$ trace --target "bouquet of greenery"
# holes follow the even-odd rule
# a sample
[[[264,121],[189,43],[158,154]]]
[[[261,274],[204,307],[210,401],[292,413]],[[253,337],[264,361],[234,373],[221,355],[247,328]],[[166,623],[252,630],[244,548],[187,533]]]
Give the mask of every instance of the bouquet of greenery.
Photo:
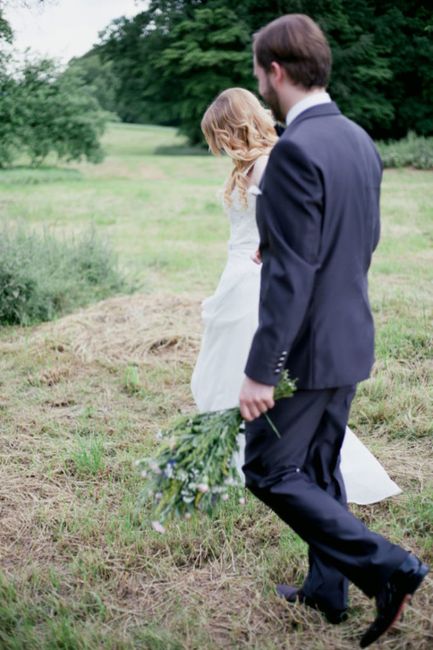
[[[157,434],[157,438],[165,443],[157,457],[136,461],[146,482],[140,497],[140,505],[151,503],[152,524],[155,530],[164,532],[163,522],[174,515],[188,519],[197,510],[211,514],[221,500],[226,501],[229,497],[229,493],[238,495],[240,503],[245,502],[242,496],[244,487],[234,461],[234,455],[238,448],[237,438],[244,426],[239,407],[224,410],[187,415],[176,421],[172,427]],[[292,396],[295,390],[295,384],[284,370],[274,393],[275,400]],[[265,415],[275,435],[280,436],[269,416]]]

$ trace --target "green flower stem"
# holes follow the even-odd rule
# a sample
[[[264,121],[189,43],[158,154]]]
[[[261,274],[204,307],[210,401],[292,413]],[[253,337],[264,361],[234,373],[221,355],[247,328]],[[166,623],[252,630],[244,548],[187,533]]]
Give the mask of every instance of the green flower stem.
[[[238,447],[237,439],[243,422],[238,406],[230,409],[184,416],[176,421],[173,426],[161,434],[166,442],[156,457],[140,461],[139,465],[146,474],[146,483],[141,495],[141,504],[150,504],[152,520],[160,524],[170,517],[190,515],[195,511],[205,512],[211,516],[223,495],[225,499],[229,491],[240,497],[244,488],[233,460],[233,456]],[[295,385],[288,377],[287,373],[283,373],[274,393],[274,400],[290,397],[295,389]],[[273,432],[280,438],[280,434],[267,414],[264,414]]]
[[[264,413],[264,415],[274,433],[276,434],[278,438],[281,438],[281,436],[278,430],[267,413]]]

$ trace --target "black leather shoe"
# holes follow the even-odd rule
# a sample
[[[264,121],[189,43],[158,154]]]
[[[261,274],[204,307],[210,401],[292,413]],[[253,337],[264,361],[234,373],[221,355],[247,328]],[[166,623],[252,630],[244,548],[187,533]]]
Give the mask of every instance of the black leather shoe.
[[[429,571],[428,567],[424,564],[415,555],[409,555],[406,559],[391,576],[388,581],[376,596],[377,617],[362,637],[359,645],[364,648],[370,645],[374,642],[392,626],[400,617],[406,603],[410,601],[411,597],[418,588]]]
[[[333,624],[339,624],[343,622],[348,618],[346,609],[341,610],[332,608],[324,607],[323,605],[319,605],[315,600],[305,595],[301,589],[285,584],[278,584],[276,587],[277,594],[288,602],[294,604],[298,602],[317,610],[321,611],[329,622]]]

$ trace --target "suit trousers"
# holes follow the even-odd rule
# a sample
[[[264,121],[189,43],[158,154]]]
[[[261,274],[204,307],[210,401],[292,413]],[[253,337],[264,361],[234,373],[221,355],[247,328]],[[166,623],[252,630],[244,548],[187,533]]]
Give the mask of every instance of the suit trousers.
[[[394,571],[407,558],[408,552],[378,534],[371,531],[348,510],[344,486],[339,466],[340,454],[351,404],[357,387],[350,386],[338,388],[317,390],[299,390],[290,398],[279,400],[267,414],[279,433],[278,437],[264,415],[247,424],[244,472],[248,489],[267,505],[309,545],[309,571],[302,588],[306,595],[315,599],[321,608],[345,609],[347,605],[348,579],[358,586],[367,596],[372,597],[379,591]]]

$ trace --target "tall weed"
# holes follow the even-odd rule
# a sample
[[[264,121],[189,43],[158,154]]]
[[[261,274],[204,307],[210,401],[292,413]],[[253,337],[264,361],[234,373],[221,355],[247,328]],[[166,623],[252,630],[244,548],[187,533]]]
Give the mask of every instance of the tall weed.
[[[407,137],[397,141],[381,142],[376,143],[382,158],[385,168],[400,168],[410,166],[417,169],[433,169],[433,138],[422,137],[410,132]]]
[[[16,229],[4,228],[0,237],[0,324],[5,325],[19,324],[25,325],[48,320],[79,307],[120,292],[128,291],[127,282],[119,271],[116,258],[108,245],[97,237],[93,231],[66,240],[57,238],[48,231],[41,234],[21,228]]]

